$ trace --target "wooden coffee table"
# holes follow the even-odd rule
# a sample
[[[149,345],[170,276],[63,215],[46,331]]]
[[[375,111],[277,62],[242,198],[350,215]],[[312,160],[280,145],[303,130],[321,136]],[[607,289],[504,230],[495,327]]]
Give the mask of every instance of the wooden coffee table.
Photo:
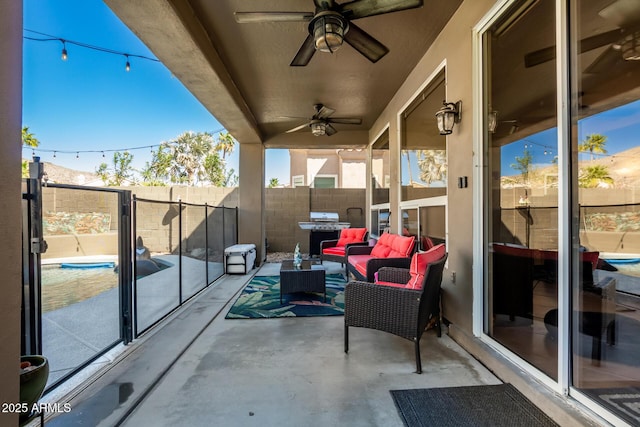
[[[295,268],[293,264],[293,260],[286,260],[282,262],[280,272],[280,303],[282,304],[282,294],[301,292],[316,292],[324,294],[324,300],[326,303],[326,291],[325,272],[324,268],[308,260],[302,261],[300,268]]]

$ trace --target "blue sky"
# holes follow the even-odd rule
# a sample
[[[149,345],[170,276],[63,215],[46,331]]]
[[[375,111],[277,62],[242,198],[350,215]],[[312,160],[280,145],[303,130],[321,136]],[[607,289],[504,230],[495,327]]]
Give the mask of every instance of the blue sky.
[[[583,142],[589,134],[600,134],[607,137],[605,148],[608,155],[614,155],[640,145],[640,100],[604,112],[587,117],[578,122],[578,141]],[[515,156],[522,156],[526,145],[533,155],[533,163],[539,166],[548,166],[557,154],[557,129],[553,128],[538,133],[521,140],[512,143],[502,148],[502,163],[501,167],[503,175],[515,175],[521,173],[510,166],[516,163]],[[580,159],[589,159],[589,153],[580,154]]]
[[[43,161],[50,162],[75,169],[93,172],[103,160],[110,164],[114,153],[75,153],[84,150],[114,150],[136,147],[146,148],[130,151],[134,156],[133,167],[142,168],[151,158],[151,147],[173,139],[185,131],[210,132],[223,130],[222,126],[161,63],[130,56],[131,71],[125,72],[126,58],[122,55],[110,54],[67,44],[68,60],[61,60],[62,45],[60,41],[36,41],[24,39],[23,111],[23,124],[40,140],[40,150],[73,151],[68,154],[36,151]],[[112,50],[156,58],[101,0],[24,0],[24,28],[26,37],[47,38],[37,32]],[[282,183],[289,183],[289,159],[287,150],[267,150],[266,181],[275,176]],[[229,167],[238,171],[238,148],[227,160]],[[32,149],[23,149],[23,158],[32,158]]]

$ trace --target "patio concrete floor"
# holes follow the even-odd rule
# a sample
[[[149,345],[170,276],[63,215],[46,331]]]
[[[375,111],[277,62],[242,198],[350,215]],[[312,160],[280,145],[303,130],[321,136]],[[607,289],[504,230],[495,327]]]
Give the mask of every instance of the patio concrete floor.
[[[244,320],[224,318],[231,304],[256,270],[249,275],[229,275],[222,278],[148,334],[127,347],[110,368],[97,374],[81,387],[75,387],[62,401],[71,403],[71,411],[47,419],[46,426],[147,426],[302,426],[348,425],[353,426],[403,426],[389,390],[490,384],[502,382],[445,334],[439,339],[433,330],[426,332],[421,342],[423,375],[416,375],[413,343],[386,333],[358,328],[351,328],[349,355],[343,352],[343,316]],[[279,264],[265,264],[258,273],[263,275],[278,274]],[[341,271],[340,264],[329,263],[329,272]]]

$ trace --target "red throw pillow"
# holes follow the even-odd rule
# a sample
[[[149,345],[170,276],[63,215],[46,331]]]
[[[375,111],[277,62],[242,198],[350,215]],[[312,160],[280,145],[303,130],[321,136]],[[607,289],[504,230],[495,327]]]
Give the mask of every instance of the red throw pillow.
[[[364,236],[367,231],[367,228],[347,228],[341,230],[341,234],[336,246],[345,246],[350,243],[364,242]]]
[[[411,289],[421,289],[425,273],[429,264],[442,258],[446,252],[446,248],[444,244],[440,244],[433,247],[428,251],[420,253],[415,253],[412,258],[410,266],[410,273],[411,277],[405,287]]]
[[[391,234],[387,233],[383,233],[380,237],[378,241],[372,250],[369,256],[376,258],[386,258],[391,251],[390,243],[391,239]]]

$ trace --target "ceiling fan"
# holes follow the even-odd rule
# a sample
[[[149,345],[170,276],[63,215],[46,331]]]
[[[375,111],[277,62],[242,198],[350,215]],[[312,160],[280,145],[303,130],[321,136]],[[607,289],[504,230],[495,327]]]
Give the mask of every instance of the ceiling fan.
[[[316,112],[312,117],[308,119],[308,122],[287,131],[285,133],[290,133],[298,131],[308,127],[314,136],[324,136],[322,135],[330,136],[338,132],[331,124],[333,123],[342,124],[353,124],[358,125],[362,123],[361,118],[329,118],[336,111],[321,104],[315,104],[314,107]],[[291,117],[295,119],[300,117]]]
[[[314,0],[315,12],[234,12],[237,23],[282,22],[309,22],[308,29],[309,34],[293,59],[290,66],[306,66],[313,56],[316,50],[332,53],[338,49],[345,41],[374,64],[390,51],[381,43],[350,21],[357,19],[421,7],[424,0],[356,0],[341,4],[337,3],[333,0]]]
[[[608,70],[611,66],[620,61],[629,61],[640,60],[640,2],[636,0],[618,0],[599,11],[598,15],[616,25],[618,28],[588,37],[580,40],[579,54],[608,45],[611,45],[587,67],[584,72],[593,74]],[[556,55],[556,47],[554,46],[531,52],[525,55],[525,67],[532,67],[554,59]]]

